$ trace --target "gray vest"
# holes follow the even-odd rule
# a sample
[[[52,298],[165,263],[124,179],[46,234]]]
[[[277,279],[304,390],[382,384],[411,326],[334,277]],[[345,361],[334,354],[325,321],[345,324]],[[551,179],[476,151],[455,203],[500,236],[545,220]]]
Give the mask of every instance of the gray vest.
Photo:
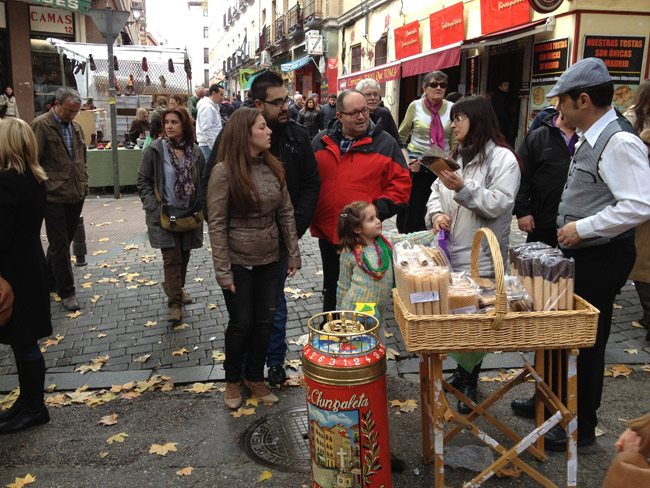
[[[602,179],[598,171],[603,151],[612,136],[616,133],[622,131],[635,133],[628,121],[620,117],[608,124],[598,138],[594,147],[584,140],[574,155],[570,165],[567,182],[564,189],[559,206],[557,221],[558,228],[564,227],[567,223],[585,218],[594,215],[610,205],[614,205],[618,202],[607,185]],[[596,237],[583,240],[573,248],[591,247],[608,243],[611,238],[603,237]]]

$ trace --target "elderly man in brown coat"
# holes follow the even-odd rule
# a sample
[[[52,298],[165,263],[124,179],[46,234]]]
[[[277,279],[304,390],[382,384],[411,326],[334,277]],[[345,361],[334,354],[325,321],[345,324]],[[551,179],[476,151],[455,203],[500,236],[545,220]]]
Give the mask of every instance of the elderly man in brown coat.
[[[38,161],[47,174],[48,178],[45,183],[46,189],[45,224],[49,244],[46,257],[49,276],[50,290],[55,289],[62,300],[64,308],[68,310],[78,310],[80,306],[75,296],[74,278],[71,265],[70,244],[74,236],[88,190],[88,175],[86,165],[87,154],[82,127],[73,120],[81,109],[81,98],[78,92],[72,88],[62,87],[56,93],[55,105],[53,109],[33,120],[31,126],[38,142]]]

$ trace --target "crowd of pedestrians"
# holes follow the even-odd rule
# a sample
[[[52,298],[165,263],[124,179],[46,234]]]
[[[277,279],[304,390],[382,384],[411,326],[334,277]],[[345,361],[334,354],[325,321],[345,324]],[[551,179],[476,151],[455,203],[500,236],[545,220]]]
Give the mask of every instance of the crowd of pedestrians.
[[[203,227],[207,223],[215,272],[230,317],[226,331],[226,406],[234,410],[242,405],[241,384],[269,404],[279,400],[265,385],[265,363],[270,385],[283,385],[287,313],[284,283],[301,265],[298,239],[309,229],[319,244],[323,273],[323,311],[349,306],[376,293],[382,315],[389,304],[392,245],[403,237],[418,240],[445,230],[450,263],[455,271],[469,270],[473,235],[484,226],[495,232],[505,262],[513,213],[529,241],[547,242],[575,260],[575,291],[600,310],[595,347],[582,349],[578,359],[578,447],[594,444],[602,395],[605,347],[609,336],[614,298],[629,276],[635,281],[644,313],[641,323],[650,329],[650,259],[644,245],[650,219],[650,197],[645,189],[650,182],[650,80],[642,82],[632,107],[622,115],[611,106],[615,87],[603,61],[589,57],[570,66],[548,95],[560,101],[546,110],[516,149],[507,117],[509,82],[503,79],[491,100],[481,96],[445,95],[449,85],[446,73],[437,70],[423,77],[422,96],[411,102],[399,125],[381,101],[381,86],[373,79],[363,80],[354,88],[330,94],[322,107],[314,95],[289,97],[282,78],[269,69],[254,78],[247,100],[225,94],[223,86],[198,87],[186,109],[180,97],[158,98],[156,111],[139,115],[131,128],[130,139],[139,139],[149,130],[152,142],[145,148],[137,179],[151,245],[161,249],[170,322],[178,323],[190,298],[183,289],[190,250],[203,246]],[[18,367],[21,395],[14,407],[0,415],[0,433],[15,432],[50,420],[41,398],[45,367],[36,342],[51,333],[47,296],[48,288],[57,292],[67,310],[79,309],[70,262],[70,246],[87,192],[86,151],[81,128],[74,120],[82,102],[75,90],[64,88],[58,91],[54,108],[28,125],[9,115],[0,126],[0,212],[14,217],[0,236],[0,273],[14,288],[16,306],[8,327],[0,328],[0,341],[12,346]],[[483,355],[455,355],[459,365],[449,381],[474,403],[478,402],[477,381]],[[622,453],[644,453],[648,444],[646,418],[616,443]],[[461,169],[440,171],[437,176],[420,162],[423,155],[434,148],[453,156]],[[14,265],[25,251],[36,257],[30,264],[44,289],[28,289]],[[546,449],[565,450],[567,433],[558,425],[546,434]],[[534,417],[535,399],[523,398],[511,402],[515,415]],[[481,277],[495,276],[491,260],[485,248],[478,259]],[[398,235],[383,232],[381,222],[398,214]],[[49,244],[44,256],[38,233],[44,218]],[[459,402],[458,411],[468,413],[472,408]],[[2,101],[9,106],[11,92]]]

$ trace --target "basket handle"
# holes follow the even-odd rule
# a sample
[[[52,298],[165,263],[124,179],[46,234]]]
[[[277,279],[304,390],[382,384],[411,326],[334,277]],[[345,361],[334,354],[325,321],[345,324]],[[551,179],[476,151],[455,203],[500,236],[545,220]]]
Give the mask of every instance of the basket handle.
[[[507,296],[505,292],[504,271],[503,262],[499,243],[493,232],[488,228],[480,228],[474,235],[471,253],[471,261],[470,276],[473,278],[479,278],[479,260],[481,243],[484,237],[486,238],[490,248],[494,267],[495,274],[496,290],[495,317],[491,326],[491,330],[498,330],[502,327],[503,317],[507,312]]]

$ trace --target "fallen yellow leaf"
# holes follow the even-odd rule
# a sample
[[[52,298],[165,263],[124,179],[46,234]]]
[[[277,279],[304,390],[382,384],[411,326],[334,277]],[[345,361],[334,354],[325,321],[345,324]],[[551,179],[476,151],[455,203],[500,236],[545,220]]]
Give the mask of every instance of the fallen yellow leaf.
[[[242,416],[247,416],[252,415],[256,412],[254,408],[246,409],[242,407],[240,407],[237,411],[229,413],[233,416],[233,417],[238,418]]]
[[[104,250],[99,250],[94,252],[93,251],[92,255],[95,256],[108,253],[108,251]]]
[[[102,417],[100,421],[97,422],[99,423],[108,426],[117,424],[117,420],[118,414],[113,414]]]
[[[133,362],[138,362],[143,363],[147,361],[151,356],[151,354],[146,354],[144,355],[139,357],[133,360]]]
[[[614,303],[613,306],[614,309],[621,309],[624,308],[620,305],[616,303]]]
[[[595,427],[595,437],[599,437],[603,435],[604,435],[604,431],[598,427]]]
[[[205,279],[203,278],[198,277],[193,279],[195,280],[193,281],[197,282],[201,282]]]
[[[614,378],[621,376],[628,378],[633,371],[626,366],[624,365],[616,365],[611,368],[611,371]]]
[[[389,338],[394,336],[394,334],[389,332],[385,331],[384,336],[385,334],[385,338]]]
[[[116,434],[108,438],[106,441],[108,444],[112,444],[114,442],[122,443],[124,442],[126,437],[129,437],[129,435],[123,432],[122,433]]]
[[[217,308],[216,304],[211,303],[211,304],[208,305],[208,309],[211,310],[213,310]]]
[[[91,288],[93,284],[93,282],[86,282],[81,284],[82,288],[87,289]]]
[[[101,333],[97,335],[98,338],[102,338],[107,336],[106,334],[102,333]]]
[[[182,476],[190,476],[194,468],[192,467],[186,467],[176,472],[177,475]]]
[[[182,356],[188,352],[186,348],[181,348],[180,350],[174,351],[173,350],[172,356],[173,356],[177,355]]]
[[[149,327],[157,325],[157,321],[147,321],[144,325],[145,327]]]
[[[79,310],[75,311],[77,312],[67,314],[67,316],[69,319],[73,319],[78,317],[82,315],[82,312]]]
[[[135,250],[139,249],[139,246],[135,244],[131,244],[129,245],[128,245],[123,248],[125,250],[123,251]]]
[[[301,364],[301,359],[293,359],[291,360],[285,360],[284,364],[297,371],[299,371],[299,369],[302,363]]]
[[[267,470],[263,470],[260,476],[257,481],[258,483],[269,479],[272,477],[272,473]]]
[[[14,483],[9,483],[11,484],[6,485],[6,487],[11,488],[21,488],[28,484],[30,484],[36,481],[35,476],[34,478],[31,474],[27,474],[24,478],[20,478],[16,477]]]
[[[101,238],[97,241],[100,242],[106,242],[110,240],[109,238]]]
[[[213,389],[214,383],[194,383],[191,388],[187,388],[182,391],[184,391],[198,393],[204,393],[209,391]]]
[[[399,352],[394,349],[390,348],[387,348],[386,351],[386,359],[389,360],[395,360],[396,356],[399,356],[400,354]]]
[[[212,353],[212,357],[214,361],[225,361],[226,356],[225,355],[225,354],[218,350],[213,350]]]
[[[110,453],[107,451],[103,451],[99,453],[100,460],[101,459],[103,459],[107,457]]]
[[[94,297],[88,300],[93,304],[95,303],[101,298],[104,296],[102,295],[94,295]]]
[[[407,399],[406,401],[394,400],[391,401],[391,407],[398,407],[401,413],[406,413],[414,411],[418,406],[416,401],[412,399]]]
[[[624,353],[625,352],[632,355],[638,355],[638,350],[636,349],[624,349]]]
[[[257,397],[253,397],[246,400],[246,406],[252,405],[256,407],[259,406],[260,399]]]
[[[632,324],[633,327],[640,328],[646,328],[638,322],[637,321],[633,321]]]
[[[190,327],[190,325],[186,323],[184,323],[174,327],[173,330],[182,330],[186,328]]]
[[[168,452],[172,451],[173,452],[177,451],[176,447],[177,443],[167,443],[163,445],[154,444],[150,446],[149,454],[158,454],[162,456],[166,456]]]
[[[83,279],[87,280],[93,275],[90,273],[83,275]]]

